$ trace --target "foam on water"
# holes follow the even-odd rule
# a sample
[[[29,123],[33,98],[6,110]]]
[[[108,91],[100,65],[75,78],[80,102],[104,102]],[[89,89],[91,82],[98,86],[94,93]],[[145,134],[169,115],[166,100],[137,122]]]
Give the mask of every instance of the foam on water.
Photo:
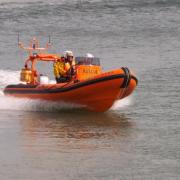
[[[112,107],[111,106],[111,110],[113,110],[124,109],[133,104],[133,98],[134,97],[131,96],[127,97],[121,100],[116,101]]]
[[[0,70],[0,88],[1,90],[6,86],[9,84],[16,84],[21,82],[19,80],[20,76],[20,71],[3,70],[2,70]]]
[[[69,109],[82,108],[79,106],[74,104],[62,102],[59,103],[46,101],[42,100],[35,100],[25,99],[27,98],[20,99],[12,97],[8,97],[4,96],[2,92],[0,94],[0,99],[1,103],[0,106],[0,110],[15,110],[32,111],[36,111],[41,112],[39,111],[53,112],[65,109]]]

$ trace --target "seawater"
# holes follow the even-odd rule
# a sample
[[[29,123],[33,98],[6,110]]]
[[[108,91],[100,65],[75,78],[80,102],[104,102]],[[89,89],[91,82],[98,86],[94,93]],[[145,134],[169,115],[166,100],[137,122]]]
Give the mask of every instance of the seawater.
[[[120,179],[125,180],[138,179],[180,179],[180,173],[180,125],[179,118],[180,98],[179,94],[180,86],[180,65],[179,61],[180,57],[179,51],[180,45],[180,2],[176,0],[103,0],[75,0],[71,1],[63,0],[42,1],[34,0],[29,1],[15,0],[0,0],[0,110],[0,179],[36,179],[40,180],[51,179]],[[72,50],[76,56],[91,53],[101,58],[101,64],[104,71],[126,66],[133,70],[139,81],[138,87],[131,96],[121,101],[116,102],[108,112],[99,114],[85,111],[73,104],[60,103],[52,103],[38,100],[20,99],[4,96],[3,90],[6,85],[19,82],[19,73],[28,54],[17,48],[17,36],[19,32],[20,40],[27,46],[30,39],[35,36],[39,39],[42,47],[47,41],[50,34],[53,46],[49,49],[51,53],[61,53],[65,50]],[[41,63],[38,67],[39,71],[45,74],[50,74],[52,80],[52,64]]]

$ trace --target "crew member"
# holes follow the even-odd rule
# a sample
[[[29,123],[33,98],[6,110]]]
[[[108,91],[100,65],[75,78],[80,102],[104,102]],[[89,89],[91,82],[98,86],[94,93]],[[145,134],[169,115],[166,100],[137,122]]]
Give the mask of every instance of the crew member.
[[[65,51],[65,57],[61,57],[61,59],[58,59],[54,64],[54,73],[57,83],[62,83],[70,81],[75,74],[75,62],[73,58],[73,54],[72,51]]]
[[[65,57],[65,70],[66,70],[69,77],[72,78],[75,74],[75,63],[74,56],[72,51],[65,51],[64,55]]]

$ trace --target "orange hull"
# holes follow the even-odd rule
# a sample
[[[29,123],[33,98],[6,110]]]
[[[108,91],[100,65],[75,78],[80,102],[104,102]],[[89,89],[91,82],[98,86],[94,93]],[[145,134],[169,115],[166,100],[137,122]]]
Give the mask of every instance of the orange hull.
[[[137,80],[135,76],[126,68],[123,68],[103,73],[92,78],[87,79],[79,82],[72,82],[56,84],[40,85],[26,85],[22,84],[14,85],[8,85],[4,90],[4,94],[17,97],[35,99],[41,99],[51,101],[57,101],[55,102],[61,101],[79,104],[85,106],[86,109],[99,112],[103,112],[108,110],[113,104],[116,100],[121,99],[130,95],[133,91],[137,85]]]

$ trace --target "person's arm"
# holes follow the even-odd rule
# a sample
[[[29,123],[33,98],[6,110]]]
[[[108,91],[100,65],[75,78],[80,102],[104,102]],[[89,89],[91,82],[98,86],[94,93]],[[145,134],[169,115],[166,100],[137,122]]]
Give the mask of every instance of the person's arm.
[[[67,69],[66,71],[65,66],[63,62],[62,61],[59,65],[59,74],[62,75],[66,74],[67,73]]]
[[[73,59],[71,67],[72,67],[72,74],[73,76],[77,73],[76,72],[75,60]]]
[[[58,65],[56,61],[53,66],[54,66],[54,75],[57,79],[58,78],[60,77],[58,69]]]

